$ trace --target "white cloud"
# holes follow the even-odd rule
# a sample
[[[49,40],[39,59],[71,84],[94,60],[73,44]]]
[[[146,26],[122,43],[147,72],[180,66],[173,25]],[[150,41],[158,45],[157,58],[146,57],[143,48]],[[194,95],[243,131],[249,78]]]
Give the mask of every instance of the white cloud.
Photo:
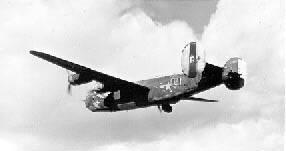
[[[284,56],[284,29],[282,1],[272,1],[262,0],[260,1],[254,0],[248,1],[220,1],[217,6],[217,10],[210,20],[210,24],[206,27],[202,37],[202,42],[205,48],[208,52],[208,59],[212,62],[222,65],[230,56],[238,56],[243,58],[248,63],[249,79],[250,85],[263,88],[267,85],[274,84],[279,87],[281,91],[283,87],[283,83],[278,80],[270,80],[273,79],[283,79],[283,72],[281,66],[283,64]],[[253,83],[255,80],[264,81],[259,83]],[[257,78],[259,79],[253,79],[253,77]]]
[[[281,127],[271,120],[266,120],[260,119],[258,120],[248,120],[237,123],[231,124],[225,124],[209,125],[208,127],[204,127],[197,130],[190,129],[186,129],[175,135],[165,137],[160,139],[160,140],[149,143],[132,143],[132,142],[108,145],[93,149],[91,150],[100,150],[104,151],[115,150],[133,150],[137,151],[150,150],[168,151],[174,150],[185,151],[192,150],[203,151],[207,151],[228,150],[237,151],[268,150],[277,151],[283,149],[283,136],[280,132]]]
[[[1,140],[0,138],[0,146],[1,150],[10,151],[20,151],[19,147],[16,147],[19,145],[10,142],[5,139]]]
[[[235,105],[239,110],[249,112],[252,110],[258,110],[263,116],[266,112],[268,118],[273,118],[278,121],[283,120],[284,107],[282,107],[284,103],[284,74],[283,70],[284,60],[284,51],[285,47],[284,40],[284,35],[285,31],[283,19],[283,1],[272,1],[262,0],[258,1],[254,0],[246,1],[225,1],[223,0],[218,3],[216,12],[212,17],[208,26],[206,27],[202,37],[202,42],[209,55],[206,57],[212,62],[223,65],[223,62],[232,56],[238,56],[243,58],[248,64],[248,77],[246,85],[242,91],[238,92],[238,99],[235,99]]]
[[[180,73],[181,71],[180,64],[181,50],[188,42],[193,41],[197,41],[195,36],[192,30],[185,22],[179,21],[174,21],[171,23],[166,25],[162,25],[158,22],[154,22],[150,17],[140,10],[135,10],[123,15],[119,20],[118,26],[113,29],[112,34],[112,39],[115,44],[117,49],[121,50],[119,54],[115,58],[113,66],[114,70],[120,70],[120,72],[124,74],[121,76],[132,78],[132,80],[140,80],[153,77],[159,74],[162,75],[166,75],[174,73]]]

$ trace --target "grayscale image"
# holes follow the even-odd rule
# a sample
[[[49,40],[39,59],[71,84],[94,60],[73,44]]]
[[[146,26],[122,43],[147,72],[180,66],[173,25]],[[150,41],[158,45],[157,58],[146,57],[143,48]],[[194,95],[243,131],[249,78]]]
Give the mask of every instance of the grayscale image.
[[[285,64],[285,2],[281,0],[114,0],[84,0],[80,1],[64,0],[1,0],[0,5],[0,63],[2,71],[0,75],[1,90],[0,101],[0,150],[11,151],[82,151],[109,151],[113,150],[132,151],[158,150],[163,151],[280,151],[284,150],[285,94],[284,78]]]

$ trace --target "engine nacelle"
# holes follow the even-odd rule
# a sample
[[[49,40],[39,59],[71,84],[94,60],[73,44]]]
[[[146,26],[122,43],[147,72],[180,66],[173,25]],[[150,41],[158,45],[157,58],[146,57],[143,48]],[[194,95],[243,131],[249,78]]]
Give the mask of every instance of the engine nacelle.
[[[205,66],[204,55],[202,50],[201,51],[197,51],[199,50],[197,47],[196,42],[192,42],[188,44],[187,44],[182,51],[181,62],[182,72],[190,78],[194,78],[196,77],[198,72],[202,72]]]
[[[92,81],[92,79],[90,75],[88,74],[84,74],[85,73],[81,74],[72,74],[68,76],[68,82],[72,85],[78,85],[87,83]]]
[[[232,58],[228,60],[224,66],[222,75],[222,79],[226,87],[231,90],[237,90],[243,87],[245,83],[246,77],[246,63],[240,58]]]
[[[86,105],[86,106],[89,110],[94,111],[98,109],[108,108],[104,105],[104,102],[105,98],[109,95],[108,91],[107,93],[97,93],[94,91],[90,91],[88,95],[84,101]]]

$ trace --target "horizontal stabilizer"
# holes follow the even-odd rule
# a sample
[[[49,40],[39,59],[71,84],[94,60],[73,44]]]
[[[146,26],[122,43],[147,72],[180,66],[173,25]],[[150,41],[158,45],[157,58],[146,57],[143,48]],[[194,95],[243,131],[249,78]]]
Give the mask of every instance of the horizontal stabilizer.
[[[187,98],[183,98],[180,100],[187,100],[194,101],[207,102],[218,102],[218,100],[210,100],[202,98],[189,97]]]

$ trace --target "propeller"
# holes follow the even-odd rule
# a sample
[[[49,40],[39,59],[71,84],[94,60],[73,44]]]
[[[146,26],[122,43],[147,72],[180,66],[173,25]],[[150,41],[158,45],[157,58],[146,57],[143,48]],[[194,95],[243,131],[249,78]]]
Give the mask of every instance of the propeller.
[[[71,94],[71,84],[69,82],[67,89],[67,92],[70,96]]]
[[[160,113],[162,113],[162,109],[160,105],[158,104],[157,106]]]
[[[70,79],[72,75],[71,74],[68,70],[66,70],[68,75],[68,83],[67,92],[70,96],[71,94],[71,90],[72,86],[70,82],[72,80]]]

